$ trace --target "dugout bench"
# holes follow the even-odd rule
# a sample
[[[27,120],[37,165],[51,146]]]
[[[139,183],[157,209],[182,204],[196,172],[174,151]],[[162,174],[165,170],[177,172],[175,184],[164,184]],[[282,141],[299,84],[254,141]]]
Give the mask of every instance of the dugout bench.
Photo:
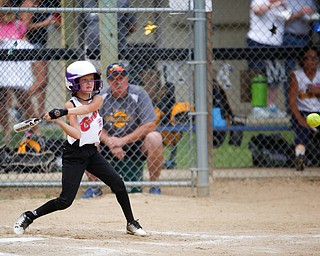
[[[243,123],[244,125],[217,126],[213,126],[213,130],[218,131],[288,131],[292,130],[289,117],[278,119],[280,118],[264,119],[255,119],[248,117],[243,118],[235,117],[235,121]],[[195,125],[184,124],[186,125],[177,125],[159,126],[156,130],[160,132],[164,131],[173,132],[180,132],[195,131]]]

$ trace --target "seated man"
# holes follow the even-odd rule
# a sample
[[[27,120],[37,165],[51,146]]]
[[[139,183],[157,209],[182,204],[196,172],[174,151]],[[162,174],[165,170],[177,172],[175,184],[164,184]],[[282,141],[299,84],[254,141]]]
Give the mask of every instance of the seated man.
[[[311,139],[313,136],[313,130],[306,122],[306,116],[311,113],[320,111],[320,104],[319,100],[320,96],[320,72],[318,68],[319,64],[319,60],[316,47],[306,47],[301,57],[300,63],[301,69],[292,72],[290,77],[289,98],[289,104],[293,115],[292,118],[293,129],[296,135],[295,142],[295,147],[296,159],[295,163],[297,171],[303,171],[306,163],[306,151],[311,145]]]
[[[104,127],[100,139],[102,143],[102,153],[109,160],[115,159],[126,160],[130,159],[134,162],[147,160],[147,164],[149,171],[150,181],[157,181],[160,175],[164,159],[164,155],[162,141],[162,137],[159,132],[155,131],[156,125],[156,118],[150,97],[142,87],[128,83],[128,73],[123,64],[119,63],[115,63],[108,66],[106,72],[109,88],[103,91],[104,103],[100,111],[104,121]],[[157,194],[161,193],[160,187],[150,187],[150,193]]]

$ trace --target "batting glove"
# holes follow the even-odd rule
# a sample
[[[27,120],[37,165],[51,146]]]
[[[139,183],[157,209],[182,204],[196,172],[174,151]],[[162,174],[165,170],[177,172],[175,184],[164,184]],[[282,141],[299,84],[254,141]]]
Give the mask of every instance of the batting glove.
[[[56,119],[66,115],[68,115],[68,109],[53,109],[49,112],[49,116],[52,118],[50,119]]]

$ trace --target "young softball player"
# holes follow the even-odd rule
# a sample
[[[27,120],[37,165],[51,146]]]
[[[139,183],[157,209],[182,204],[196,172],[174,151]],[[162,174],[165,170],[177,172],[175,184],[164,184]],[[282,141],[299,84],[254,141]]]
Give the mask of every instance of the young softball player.
[[[62,170],[62,190],[59,196],[55,199],[49,201],[33,211],[27,211],[21,214],[14,226],[14,232],[17,234],[23,234],[26,229],[35,219],[58,210],[62,210],[67,208],[71,205],[75,198],[84,172],[86,170],[93,174],[110,187],[121,207],[127,221],[126,229],[128,234],[143,236],[147,235],[138,222],[134,219],[127,191],[123,181],[113,168],[98,151],[99,138],[103,125],[102,119],[98,111],[103,102],[102,96],[98,95],[102,87],[101,74],[97,72],[94,66],[89,61],[77,61],[68,66],[66,74],[66,86],[68,90],[72,92],[72,98],[65,105],[66,109],[55,109],[45,114],[44,118],[49,121],[54,120],[64,131],[67,135],[67,140],[64,145],[62,161],[63,165]],[[69,124],[58,118],[67,114]]]

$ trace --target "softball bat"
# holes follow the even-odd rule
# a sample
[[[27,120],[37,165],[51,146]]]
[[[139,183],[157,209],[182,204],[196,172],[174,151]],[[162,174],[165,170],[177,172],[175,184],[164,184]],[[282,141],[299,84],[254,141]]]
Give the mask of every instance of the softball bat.
[[[39,117],[37,118],[32,118],[16,124],[13,127],[13,128],[15,132],[19,132],[31,129],[33,127],[34,127],[40,123],[43,119]]]

